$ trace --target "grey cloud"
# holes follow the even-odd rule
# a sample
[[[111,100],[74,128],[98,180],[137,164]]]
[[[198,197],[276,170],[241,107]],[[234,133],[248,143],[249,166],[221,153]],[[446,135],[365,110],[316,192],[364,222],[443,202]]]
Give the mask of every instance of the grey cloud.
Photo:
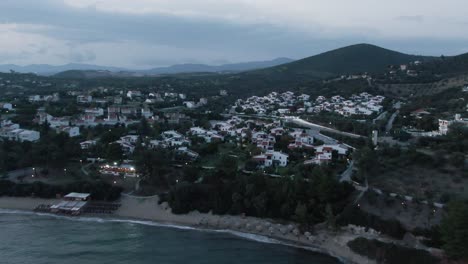
[[[424,20],[424,16],[419,15],[416,15],[412,16],[399,16],[394,19],[401,21],[418,22],[423,22]]]
[[[270,59],[276,57],[284,57],[301,58],[343,46],[363,42],[369,42],[405,52],[430,54],[455,53],[466,47],[464,40],[442,39],[382,39],[376,30],[371,28],[333,29],[334,34],[326,35],[330,30],[318,25],[309,25],[313,30],[314,34],[295,31],[291,29],[269,24],[244,25],[218,20],[195,18],[185,18],[162,14],[129,14],[100,12],[93,8],[82,9],[69,7],[57,0],[12,0],[0,0],[0,23],[10,23],[44,25],[44,27],[19,27],[18,31],[39,34],[68,43],[70,51],[54,55],[67,62],[96,62],[114,63],[117,57],[125,56],[126,63],[133,65],[165,65],[188,62],[209,63],[218,61],[231,62],[250,60]],[[399,16],[396,20],[406,22],[424,22],[424,16]],[[29,52],[48,54],[52,53],[51,49],[46,47],[34,47]],[[109,51],[104,55],[93,47],[103,43],[108,46]],[[135,48],[128,48],[125,54],[118,53],[118,46],[130,45],[135,42]],[[171,47],[170,52],[156,47]]]
[[[69,53],[63,54],[56,54],[56,56],[66,60],[67,61],[75,62],[77,63],[90,62],[95,60],[97,55],[93,52],[88,50],[84,51],[79,51],[74,49],[70,49]]]

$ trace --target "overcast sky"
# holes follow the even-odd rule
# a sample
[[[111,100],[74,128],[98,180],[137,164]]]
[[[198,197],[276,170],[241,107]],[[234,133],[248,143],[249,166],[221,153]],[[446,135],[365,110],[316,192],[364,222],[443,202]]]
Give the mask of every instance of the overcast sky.
[[[81,63],[138,68],[144,68],[182,63],[201,63],[214,64],[258,60],[267,60],[279,57],[301,58],[350,44],[369,43],[413,54],[434,55],[451,55],[468,52],[468,0],[394,0],[390,1],[370,0],[148,0],[0,0],[0,64],[11,63],[22,65],[44,63],[50,64]]]

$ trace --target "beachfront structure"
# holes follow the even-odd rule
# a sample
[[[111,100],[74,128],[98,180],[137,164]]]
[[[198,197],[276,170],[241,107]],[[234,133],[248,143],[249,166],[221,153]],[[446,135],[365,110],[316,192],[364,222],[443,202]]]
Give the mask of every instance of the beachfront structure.
[[[69,201],[88,201],[90,198],[90,194],[88,193],[79,193],[73,192],[64,196],[63,199]]]
[[[55,204],[50,207],[50,212],[55,213],[60,213],[74,215],[78,215],[84,212],[84,210],[90,199],[90,194],[88,193],[78,193],[72,192],[63,197],[63,201],[62,201],[57,204]]]

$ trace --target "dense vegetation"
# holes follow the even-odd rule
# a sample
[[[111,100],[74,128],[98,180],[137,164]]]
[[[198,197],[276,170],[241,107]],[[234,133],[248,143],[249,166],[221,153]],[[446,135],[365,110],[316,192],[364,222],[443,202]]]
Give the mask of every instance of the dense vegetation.
[[[337,219],[337,223],[342,226],[345,226],[349,224],[368,227],[395,238],[401,240],[407,231],[397,220],[385,220],[375,215],[365,212],[361,210],[356,206],[348,206]]]
[[[83,181],[65,185],[52,185],[39,182],[18,184],[7,180],[0,180],[0,196],[11,196],[26,197],[30,196],[44,198],[54,198],[58,195],[62,196],[72,192],[90,193],[93,200],[110,201],[114,201],[118,199],[122,190],[122,188],[108,184],[102,181],[88,182]]]
[[[442,240],[444,243],[443,248],[446,254],[451,257],[457,259],[462,259],[468,262],[468,204],[458,201],[450,204],[448,210],[448,214],[442,222],[440,230],[441,230]]]
[[[423,263],[427,264],[438,263],[441,261],[433,256],[428,252],[423,250],[409,248],[401,246],[394,244],[385,243],[377,240],[370,240],[361,237],[348,242],[348,246],[354,251],[361,255],[365,256],[380,263],[397,264],[416,264]]]
[[[439,58],[431,61],[427,63],[422,64],[416,68],[417,70],[427,72],[433,75],[437,75],[452,76],[456,74],[462,73],[466,73],[468,70],[468,52],[460,55],[448,57],[442,56]]]
[[[79,160],[81,153],[80,145],[76,139],[73,139],[62,133],[61,134],[57,134],[45,127],[45,128],[41,130],[41,137],[40,141],[34,143],[28,142],[20,142],[4,140],[0,141],[0,175],[5,172],[22,168],[34,166],[40,166],[44,168],[63,168],[70,159],[74,159]]]
[[[333,217],[344,208],[353,189],[347,184],[339,183],[334,176],[325,172],[318,167],[311,171],[304,171],[310,180],[306,181],[298,174],[293,178],[286,177],[282,178],[273,178],[260,174],[242,174],[236,172],[237,166],[232,160],[216,170],[204,175],[202,182],[198,183],[181,182],[173,187],[170,192],[169,202],[175,213],[186,213],[193,210],[204,212],[212,211],[218,214],[244,214],[252,216],[265,217],[288,220],[295,220],[305,225],[321,222]]]

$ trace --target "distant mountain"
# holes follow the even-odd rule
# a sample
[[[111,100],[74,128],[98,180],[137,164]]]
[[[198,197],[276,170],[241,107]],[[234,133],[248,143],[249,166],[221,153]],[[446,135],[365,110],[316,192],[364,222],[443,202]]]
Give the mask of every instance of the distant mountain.
[[[114,73],[110,71],[104,70],[67,70],[69,71],[64,71],[56,74],[52,76],[59,78],[82,79],[87,78],[102,78],[113,77]]]
[[[40,75],[52,75],[60,72],[74,70],[93,70],[100,71],[105,70],[118,72],[119,71],[125,71],[125,69],[116,67],[100,66],[96,65],[84,64],[70,63],[72,64],[61,65],[57,66],[45,64],[35,64],[23,66],[16,65],[12,64],[8,64],[0,65],[0,72],[10,72],[10,70],[21,73],[34,73]]]
[[[260,61],[240,63],[219,65],[220,66],[213,66],[202,64],[180,64],[167,67],[154,68],[149,70],[140,71],[147,74],[172,74],[185,73],[208,72],[239,72],[270,67],[292,62],[294,60],[287,58],[278,58],[273,60],[267,61]]]
[[[286,64],[274,67],[259,70],[250,72],[251,74],[275,76],[282,79],[282,76],[313,78],[319,78],[347,74],[353,74],[366,72],[371,73],[382,72],[386,70],[389,65],[394,65],[405,64],[417,60],[424,61],[433,59],[433,57],[410,55],[390,50],[373,45],[367,44],[358,44],[333,50],[317,55],[309,57]]]
[[[102,66],[86,64],[78,64],[74,63],[56,66],[45,64],[37,64],[22,66],[11,64],[0,65],[0,72],[8,72],[13,71],[21,73],[34,73],[40,75],[52,75],[63,72],[72,71],[107,71],[120,74],[125,76],[134,74],[139,75],[149,75],[172,74],[184,73],[205,72],[239,72],[269,67],[291,62],[294,60],[286,58],[278,58],[270,61],[258,61],[232,64],[228,64],[216,66],[200,64],[180,64],[167,67],[162,67],[145,70],[134,70],[116,67]]]

